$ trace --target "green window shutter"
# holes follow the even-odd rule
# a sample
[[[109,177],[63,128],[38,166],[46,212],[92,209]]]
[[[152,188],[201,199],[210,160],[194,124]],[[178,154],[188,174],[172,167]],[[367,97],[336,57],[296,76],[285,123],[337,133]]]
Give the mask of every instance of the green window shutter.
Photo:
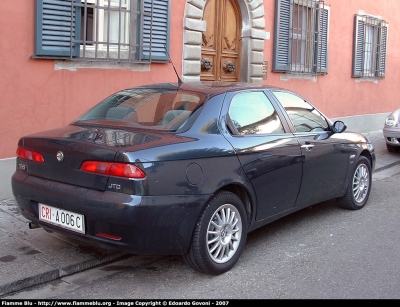
[[[142,31],[143,35],[143,52],[141,56],[144,59],[151,59],[151,61],[168,61],[170,56],[168,56],[170,45],[170,28],[169,24],[170,6],[168,0],[144,0],[144,14]]]
[[[378,58],[377,77],[384,78],[386,73],[386,48],[388,31],[388,27],[386,23],[381,25],[381,27],[379,35],[379,49]]]
[[[276,0],[275,11],[274,43],[273,66],[273,71],[290,71],[290,59],[291,41],[290,37],[291,15],[291,7],[290,0]]]
[[[363,68],[364,62],[363,64],[364,44],[364,22],[361,18],[360,16],[355,15],[354,24],[353,47],[353,54],[352,73],[352,77],[361,77],[363,72]]]
[[[315,60],[316,65],[315,68],[317,73],[324,73],[324,74],[328,73],[328,45],[329,23],[329,8],[321,6],[317,11],[317,21],[316,26],[318,27],[317,30]]]
[[[72,40],[79,40],[80,36],[80,21],[81,15],[79,6],[73,6],[73,3],[80,3],[80,0],[36,0],[35,29],[35,46],[34,50],[35,56],[58,56],[62,57],[79,56],[79,43],[73,43]]]

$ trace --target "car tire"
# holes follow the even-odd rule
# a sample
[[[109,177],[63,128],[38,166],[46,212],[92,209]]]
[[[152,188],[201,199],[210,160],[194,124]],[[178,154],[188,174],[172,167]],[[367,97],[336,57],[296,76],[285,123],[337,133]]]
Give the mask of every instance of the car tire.
[[[372,180],[371,165],[370,160],[363,156],[360,156],[353,170],[350,181],[347,188],[345,193],[342,197],[338,199],[339,206],[345,209],[357,210],[363,208],[367,202],[370,194]]]
[[[387,144],[386,145],[388,151],[393,153],[398,151],[398,147]]]
[[[230,192],[224,191],[217,194],[209,201],[203,210],[196,224],[192,238],[191,244],[188,251],[184,256],[185,261],[190,267],[199,272],[214,275],[218,275],[229,271],[237,262],[244,248],[247,236],[247,216],[243,203],[238,196]]]

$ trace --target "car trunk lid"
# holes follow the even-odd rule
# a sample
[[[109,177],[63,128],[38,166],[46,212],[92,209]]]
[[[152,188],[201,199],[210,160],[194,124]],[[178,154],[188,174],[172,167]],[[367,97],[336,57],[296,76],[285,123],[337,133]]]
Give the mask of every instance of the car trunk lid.
[[[97,127],[82,127],[71,125],[68,126],[35,134],[21,138],[19,145],[27,149],[39,152],[44,158],[44,162],[40,163],[31,161],[26,161],[26,170],[30,175],[48,179],[51,181],[61,182],[78,186],[100,190],[105,190],[109,176],[107,175],[83,171],[81,169],[82,163],[87,161],[130,162],[124,152],[139,150],[153,146],[155,142],[162,142],[163,134],[150,134],[131,131]]]

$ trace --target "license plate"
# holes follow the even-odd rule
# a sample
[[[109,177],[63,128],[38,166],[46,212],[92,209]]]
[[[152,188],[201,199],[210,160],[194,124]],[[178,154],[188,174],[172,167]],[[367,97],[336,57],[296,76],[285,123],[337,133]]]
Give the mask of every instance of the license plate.
[[[77,232],[85,234],[85,230],[84,215],[72,212],[54,207],[40,203],[39,204],[39,220],[40,220]]]

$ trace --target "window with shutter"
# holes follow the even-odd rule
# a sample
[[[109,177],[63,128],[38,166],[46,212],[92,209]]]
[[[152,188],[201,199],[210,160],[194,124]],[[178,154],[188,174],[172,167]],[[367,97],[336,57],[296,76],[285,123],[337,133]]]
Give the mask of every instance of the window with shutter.
[[[386,71],[386,49],[388,30],[388,23],[380,18],[369,15],[357,15],[356,13],[354,20],[353,58],[352,73],[352,77],[361,78],[384,78]]]
[[[329,23],[329,6],[325,5],[323,1],[309,0],[276,0],[275,23],[274,48],[273,71],[314,75],[326,74],[328,69],[328,45]]]
[[[36,0],[35,53],[33,57],[48,58],[58,58],[85,61],[136,62],[169,61],[168,51],[169,47],[169,5],[168,0],[158,0],[154,1],[144,0]]]

